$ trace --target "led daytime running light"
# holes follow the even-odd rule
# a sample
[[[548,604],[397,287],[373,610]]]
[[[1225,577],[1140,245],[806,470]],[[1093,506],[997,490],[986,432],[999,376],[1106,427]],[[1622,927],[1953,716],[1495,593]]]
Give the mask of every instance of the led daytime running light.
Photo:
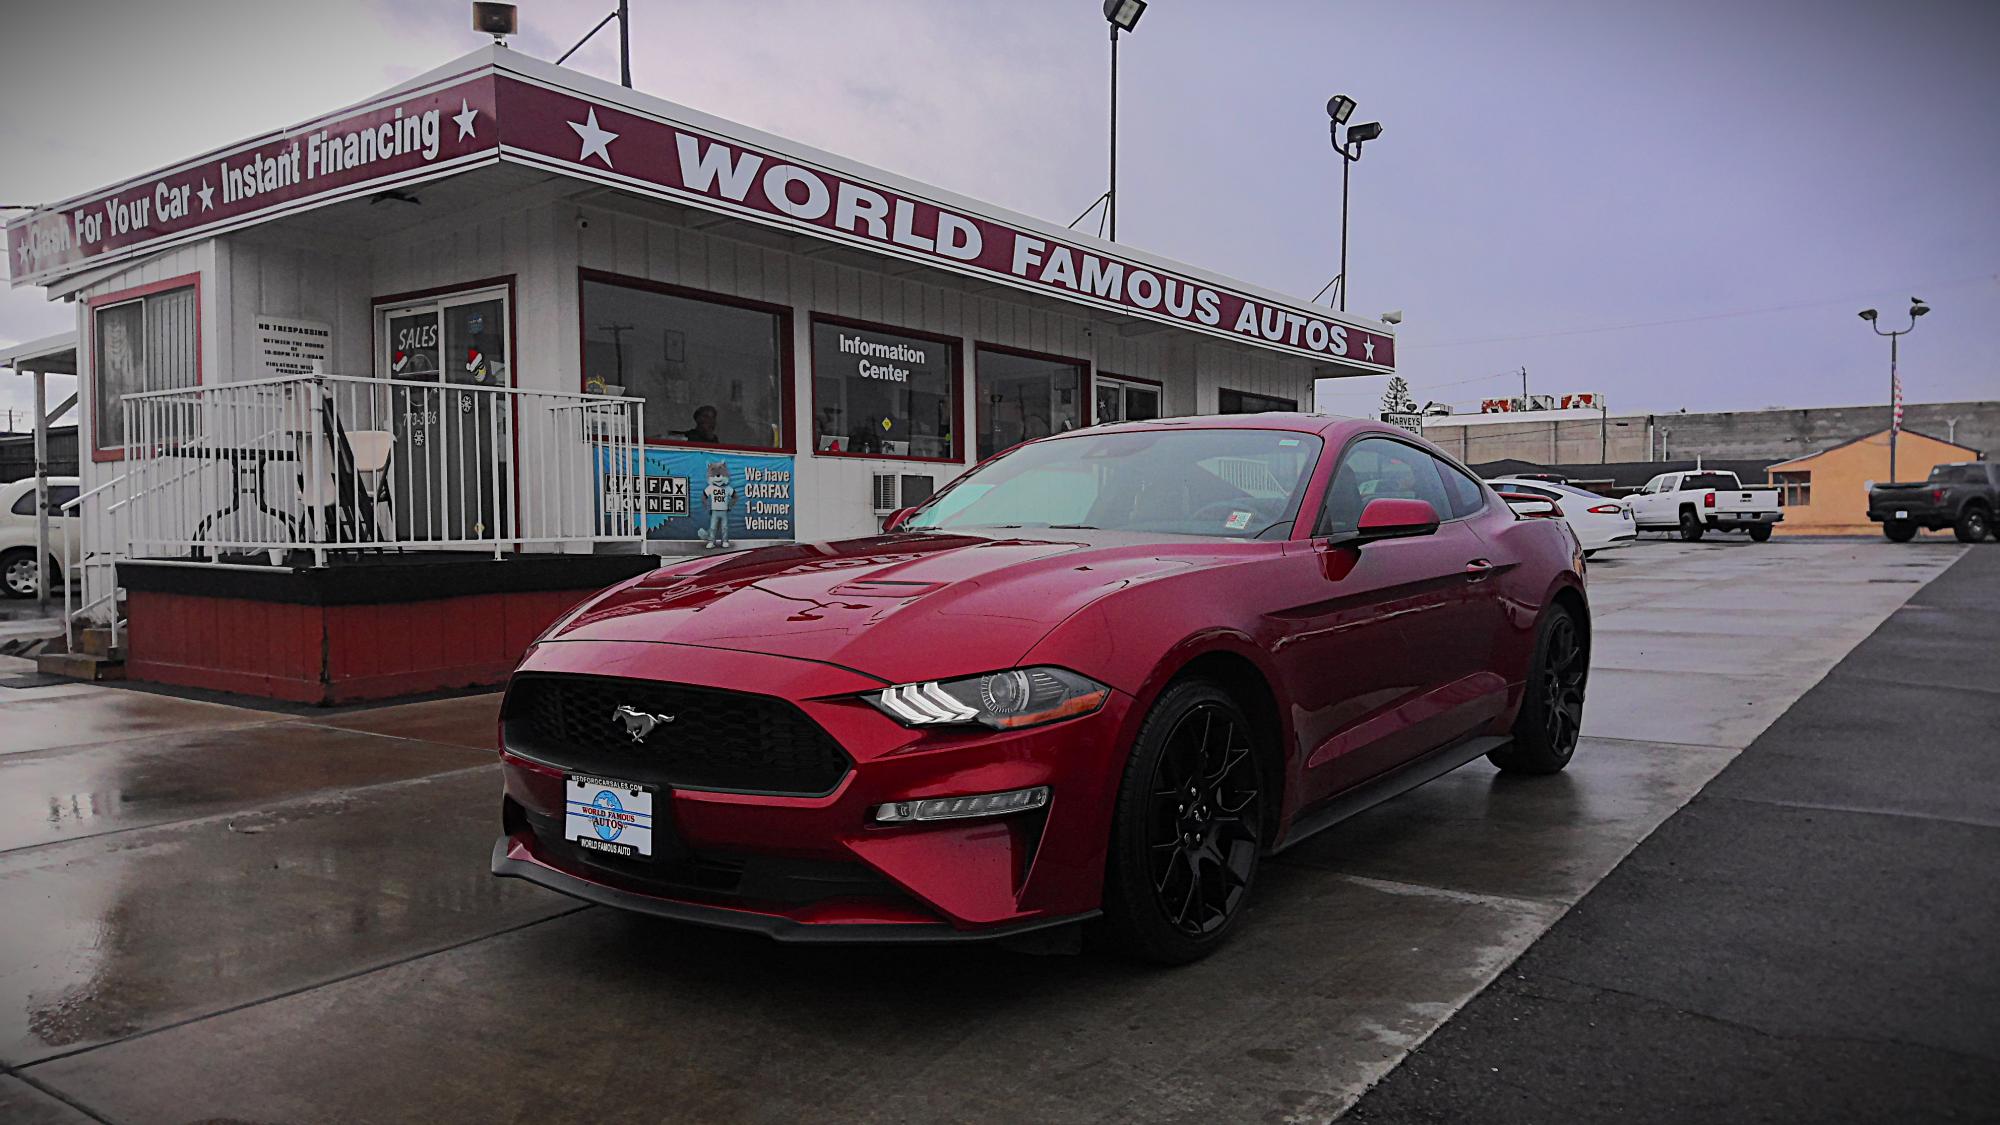
[[[951,820],[1003,815],[1042,807],[1047,804],[1050,794],[1048,785],[997,793],[944,798],[931,798],[882,804],[874,811],[874,819],[879,823],[901,823]]]

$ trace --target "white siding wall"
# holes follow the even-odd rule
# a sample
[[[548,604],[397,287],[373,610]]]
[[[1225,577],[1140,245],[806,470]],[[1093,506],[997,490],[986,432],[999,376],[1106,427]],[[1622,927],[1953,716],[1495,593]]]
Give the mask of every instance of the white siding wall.
[[[994,344],[1083,360],[1097,370],[1161,381],[1166,415],[1214,412],[1221,387],[1285,397],[1311,408],[1312,371],[1310,363],[1170,328],[1141,327],[1128,336],[1113,321],[931,271],[900,278],[889,272],[914,268],[884,259],[878,268],[849,253],[833,257],[776,250],[731,236],[729,222],[705,231],[569,201],[537,202],[508,209],[503,198],[479,213],[458,213],[374,239],[340,238],[273,225],[166,253],[92,285],[84,294],[108,292],[183,273],[202,272],[203,381],[257,378],[251,325],[258,313],[324,321],[333,327],[334,374],[373,374],[373,302],[377,297],[511,276],[515,281],[513,378],[518,387],[551,390],[580,390],[580,323],[577,270],[587,268],[782,305],[792,309],[798,534],[805,540],[868,533],[876,527],[869,500],[872,472],[929,473],[940,487],[970,463],[976,344]],[[969,383],[958,430],[964,457],[958,465],[817,455],[811,450],[811,320],[816,312],[953,337],[960,342]],[[89,322],[79,313],[80,361],[88,370]],[[86,487],[104,474],[86,463]]]

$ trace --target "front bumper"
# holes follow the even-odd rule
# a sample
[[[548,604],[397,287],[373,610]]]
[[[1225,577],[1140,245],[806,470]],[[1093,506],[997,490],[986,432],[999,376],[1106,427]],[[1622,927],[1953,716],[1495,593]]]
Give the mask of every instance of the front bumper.
[[[537,647],[521,671],[647,678],[777,696],[794,703],[839,743],[854,763],[832,792],[819,797],[661,788],[655,796],[655,856],[635,860],[586,850],[563,838],[566,763],[545,748],[503,751],[503,833],[492,855],[495,875],[522,878],[580,898],[666,918],[756,932],[785,941],[931,941],[1006,936],[1092,916],[1100,906],[1103,864],[1131,701],[1118,692],[1095,714],[1021,731],[916,731],[901,726],[856,696],[882,684],[852,671],[789,658],[656,644],[561,642]],[[869,818],[875,806],[892,801],[1004,791],[1040,785],[1052,788],[1045,808],[997,817],[933,823],[877,825]],[[653,785],[641,769],[611,776]]]

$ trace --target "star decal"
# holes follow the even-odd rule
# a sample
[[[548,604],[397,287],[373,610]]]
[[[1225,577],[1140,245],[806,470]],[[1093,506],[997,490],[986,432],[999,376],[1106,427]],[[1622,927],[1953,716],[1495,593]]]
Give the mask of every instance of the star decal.
[[[213,210],[213,198],[214,188],[204,180],[200,188],[194,193],[201,201],[203,211]]]
[[[1373,337],[1364,337],[1363,342],[1366,360],[1371,361],[1374,359],[1375,344]]]
[[[458,139],[463,140],[475,136],[474,121],[479,111],[469,106],[469,102],[461,98],[461,111],[450,118],[458,127]]]
[[[582,162],[595,155],[602,159],[607,169],[613,166],[607,146],[620,135],[600,128],[596,119],[594,107],[589,109],[586,123],[567,122],[581,139],[581,150],[577,161]]]

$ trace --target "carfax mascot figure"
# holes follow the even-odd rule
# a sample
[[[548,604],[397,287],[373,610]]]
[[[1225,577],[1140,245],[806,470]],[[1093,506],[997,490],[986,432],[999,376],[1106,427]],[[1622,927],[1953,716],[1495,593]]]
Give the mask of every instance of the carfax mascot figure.
[[[709,549],[732,547],[728,535],[728,513],[736,497],[736,490],[731,482],[727,462],[710,462],[707,469],[707,482],[703,493],[708,507],[709,519],[708,527],[698,533]]]

